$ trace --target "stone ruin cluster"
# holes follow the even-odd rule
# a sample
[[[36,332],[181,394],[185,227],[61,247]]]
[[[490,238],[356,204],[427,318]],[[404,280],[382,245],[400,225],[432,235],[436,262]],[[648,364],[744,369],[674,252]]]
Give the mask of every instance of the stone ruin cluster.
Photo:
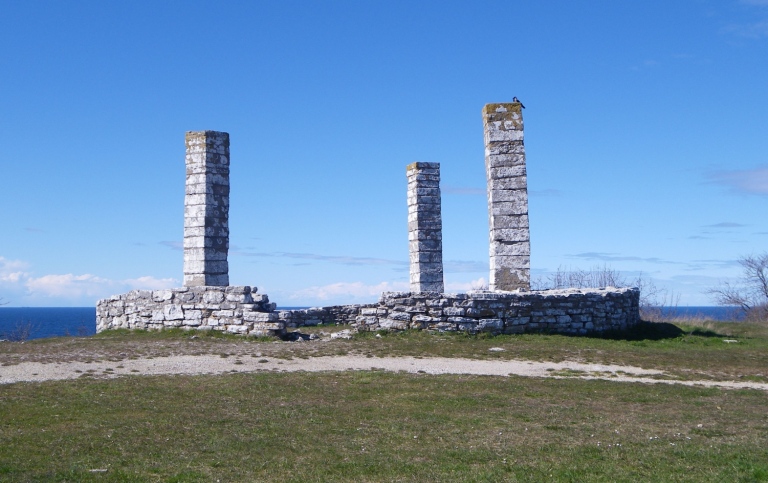
[[[490,290],[456,294],[444,294],[442,250],[442,225],[439,163],[416,162],[407,166],[408,235],[410,264],[410,292],[384,292],[377,304],[336,306],[289,311],[280,310],[253,286],[229,286],[228,266],[229,230],[228,220],[230,151],[228,133],[212,131],[188,132],[186,136],[186,180],[184,226],[184,287],[151,291],[137,290],[100,300],[97,304],[97,331],[120,328],[135,329],[159,329],[174,327],[201,330],[217,330],[252,336],[285,336],[288,328],[325,324],[348,324],[359,330],[396,330],[415,329],[496,333],[549,332],[576,334],[628,329],[639,321],[639,290],[635,288],[612,288],[530,291],[530,240],[522,105],[518,102],[485,105],[483,115],[489,222]]]

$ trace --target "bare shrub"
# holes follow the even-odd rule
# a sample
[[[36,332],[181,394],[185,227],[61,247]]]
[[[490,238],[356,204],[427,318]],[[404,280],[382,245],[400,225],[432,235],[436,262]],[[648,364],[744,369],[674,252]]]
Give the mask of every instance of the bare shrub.
[[[640,312],[642,320],[655,321],[668,320],[676,316],[676,308],[679,303],[680,295],[666,289],[657,287],[652,279],[646,277],[641,273],[636,279],[629,281],[621,272],[604,265],[598,265],[588,270],[578,269],[565,269],[559,266],[555,273],[551,274],[545,279],[538,277],[531,283],[532,289],[537,290],[576,288],[622,287],[633,286],[640,289]]]
[[[489,289],[489,285],[488,284],[483,278],[470,282],[470,290],[475,291],[485,291]]]
[[[734,282],[725,281],[707,291],[714,299],[718,305],[738,307],[744,320],[751,322],[763,322],[768,321],[768,252],[758,255],[751,255],[742,257],[737,261],[742,268],[742,276]]]
[[[15,342],[23,342],[29,339],[36,328],[31,322],[27,321],[21,321],[16,323],[13,329],[9,332],[3,334],[3,338],[8,341]]]
[[[593,267],[591,270],[573,269],[567,270],[560,266],[554,274],[549,275],[543,285],[549,289],[581,288],[618,287],[627,285],[626,280],[619,272],[605,265]]]

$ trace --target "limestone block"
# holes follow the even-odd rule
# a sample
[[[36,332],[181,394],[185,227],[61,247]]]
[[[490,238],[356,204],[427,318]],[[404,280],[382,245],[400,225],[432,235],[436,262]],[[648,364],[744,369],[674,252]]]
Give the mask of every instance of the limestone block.
[[[490,248],[492,256],[507,256],[530,257],[530,243],[527,241],[522,241],[520,242],[498,242],[492,243]]]
[[[492,216],[519,215],[523,215],[528,213],[528,208],[527,203],[509,202],[495,202],[490,205],[490,212]]]
[[[393,312],[388,315],[388,319],[396,321],[410,321],[411,319],[411,315],[407,313],[401,312]]]
[[[429,230],[421,229],[423,230],[410,231],[408,234],[408,240],[411,241],[429,240],[440,241],[442,240],[442,234],[441,230]]]
[[[156,290],[152,292],[152,300],[155,302],[165,302],[171,300],[173,297],[173,292],[170,290]]]
[[[422,221],[426,221],[438,223],[441,223],[441,219],[439,214],[431,210],[429,211],[417,211],[408,213],[408,222]]]
[[[488,167],[490,178],[492,181],[491,186],[495,187],[495,181],[502,179],[522,177],[527,175],[527,171],[524,162],[524,157],[523,162],[520,164],[514,166],[494,167]]]
[[[410,318],[408,321],[398,320],[390,318],[379,319],[379,327],[383,329],[390,330],[406,330],[409,326]]]
[[[439,331],[456,331],[457,327],[456,328],[456,324],[449,322],[441,322],[433,325],[434,328]]]
[[[184,313],[181,305],[177,304],[167,304],[163,306],[163,315],[164,319],[168,321],[179,320],[184,320]]]
[[[488,195],[490,203],[495,206],[497,203],[510,202],[519,204],[523,209],[523,213],[527,213],[527,189],[514,189],[510,190],[491,190]]]
[[[363,315],[355,317],[355,323],[362,325],[366,325],[369,326],[378,324],[378,318],[374,316],[364,316]]]
[[[513,141],[511,142],[495,142],[486,146],[485,153],[486,157],[490,156],[508,154],[521,154],[525,152],[524,145],[521,141]]]
[[[204,266],[205,270],[204,274],[228,274],[228,263],[225,259],[220,261],[215,261],[199,262]],[[197,266],[198,261],[192,261],[189,265]],[[214,286],[214,284],[209,283],[208,286]],[[185,269],[185,273],[187,273],[186,268]]]
[[[410,231],[420,229],[427,227],[434,230],[442,230],[442,222],[438,219],[428,220],[420,219],[416,219],[413,221],[408,221],[408,230]]]
[[[442,272],[421,272],[417,273],[411,274],[410,273],[409,280],[411,284],[436,284],[441,283],[443,279]],[[438,289],[432,290],[427,289],[427,291],[434,292],[439,292],[442,291]]]
[[[517,236],[522,233],[529,233],[529,221],[527,213],[522,215],[512,215],[496,217],[493,218],[494,224],[489,227],[492,232],[499,232],[498,235],[502,236],[506,235]],[[503,230],[523,230],[518,232],[512,231],[506,232]],[[492,235],[490,235],[492,239],[496,238]]]
[[[198,237],[197,241],[192,238],[185,238],[185,244],[184,257],[185,261],[194,262],[198,261],[202,262],[211,261],[226,261],[227,257],[226,251],[213,245],[217,244],[221,247],[221,241],[226,242],[226,238],[219,238]],[[188,239],[191,242],[210,246],[207,247],[191,247],[186,245]],[[208,264],[203,265],[208,269]],[[198,240],[201,238],[204,240]]]
[[[424,323],[437,323],[441,321],[441,317],[434,317],[426,315],[420,314],[418,315],[414,315],[412,320],[413,322]]]
[[[466,312],[465,313],[466,308],[456,307],[446,307],[441,310],[443,310],[443,314],[447,316],[464,316]]]
[[[436,251],[421,251],[417,252],[411,253],[409,255],[410,263],[416,263],[433,264],[442,261],[442,257],[440,252]]]
[[[462,324],[466,323],[471,324],[475,324],[477,321],[474,319],[466,317],[452,316],[454,317],[447,317],[447,321],[451,323],[458,324]]]
[[[499,179],[493,180],[493,186],[488,188],[489,193],[493,190],[512,190],[527,189],[527,175],[522,175],[522,176],[506,178]]]
[[[279,320],[278,314],[273,312],[252,312],[248,313],[243,313],[243,320],[256,323],[275,322]]]
[[[500,142],[523,141],[523,132],[518,130],[503,130],[499,124],[501,123],[493,123],[490,129],[485,132],[485,143]]]
[[[409,248],[411,252],[432,251],[442,251],[442,244],[441,240],[414,240],[409,242]]]
[[[505,168],[525,166],[525,158],[523,150],[519,150],[521,151],[516,153],[492,154],[487,154],[486,159],[487,163],[485,168],[491,168],[491,172],[493,173],[494,168]],[[492,178],[500,178],[507,177],[509,176],[492,176]]]

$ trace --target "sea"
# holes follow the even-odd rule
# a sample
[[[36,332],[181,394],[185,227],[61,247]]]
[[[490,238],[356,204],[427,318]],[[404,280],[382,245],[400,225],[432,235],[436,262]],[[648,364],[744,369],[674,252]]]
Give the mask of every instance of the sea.
[[[0,340],[36,339],[51,337],[83,337],[95,334],[96,329],[95,318],[95,307],[0,307]],[[733,321],[738,320],[737,313],[732,307],[665,307],[660,310],[665,317],[684,318],[695,318],[724,321]],[[284,307],[278,309],[295,309],[307,307]]]

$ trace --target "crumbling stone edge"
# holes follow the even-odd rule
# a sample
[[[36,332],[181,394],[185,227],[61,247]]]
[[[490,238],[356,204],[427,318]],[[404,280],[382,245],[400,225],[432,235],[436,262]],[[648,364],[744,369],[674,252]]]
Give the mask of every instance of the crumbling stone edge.
[[[307,326],[343,324],[360,331],[390,330],[395,331],[410,329],[437,331],[489,332],[497,334],[540,332],[581,335],[629,329],[639,322],[639,288],[613,288],[548,290],[544,291],[472,291],[462,294],[398,292],[384,292],[376,304],[344,305],[295,310],[276,310],[276,304],[270,303],[267,295],[257,293],[256,286],[201,286],[149,291],[136,290],[97,301],[97,332],[119,328],[155,330],[172,327],[193,330],[215,330],[250,336],[286,336],[287,329]]]

